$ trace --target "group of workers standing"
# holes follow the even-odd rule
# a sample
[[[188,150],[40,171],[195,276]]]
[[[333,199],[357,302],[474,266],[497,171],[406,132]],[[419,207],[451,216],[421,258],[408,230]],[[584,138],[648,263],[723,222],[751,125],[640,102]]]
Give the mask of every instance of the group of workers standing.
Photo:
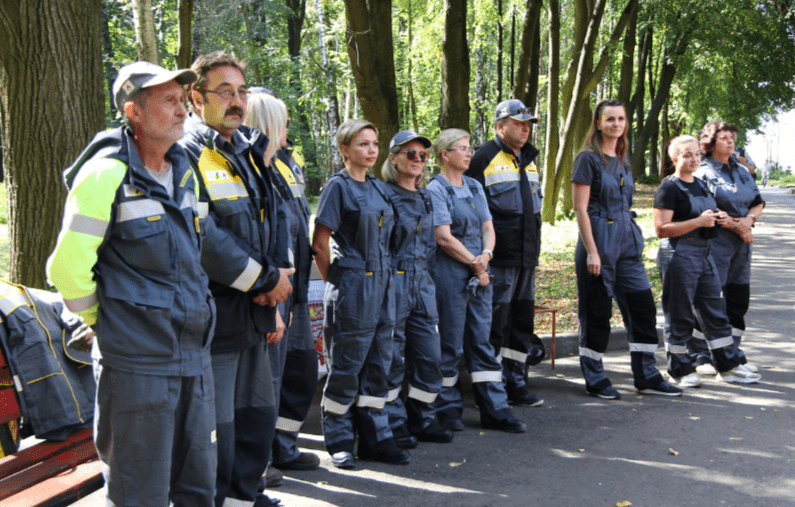
[[[535,160],[539,151],[527,141],[534,118],[520,100],[507,100],[496,106],[494,138],[473,152],[466,130],[444,129],[433,143],[412,130],[399,132],[391,140],[383,170],[385,183],[368,174],[378,159],[377,129],[366,120],[345,120],[335,135],[346,167],[324,183],[311,240],[302,161],[287,139],[290,118],[283,102],[267,89],[246,87],[244,66],[231,55],[219,52],[199,57],[190,69],[171,71],[144,61],[122,67],[113,87],[114,103],[127,125],[98,134],[63,176],[69,191],[57,245],[47,264],[48,278],[62,294],[66,305],[96,331],[70,344],[92,349],[97,387],[95,442],[103,468],[108,505],[251,506],[278,505],[262,491],[279,479],[265,470],[318,468],[319,457],[295,445],[315,392],[317,365],[308,314],[309,274],[313,258],[324,281],[324,342],[328,373],[321,404],[324,441],[334,467],[353,468],[358,458],[405,465],[418,442],[448,443],[464,428],[461,362],[469,372],[482,427],[518,434],[527,430],[509,405],[537,407],[544,402],[527,387],[527,366],[534,339],[535,274],[540,248],[542,194]],[[756,381],[738,346],[749,295],[750,229],[764,204],[736,161],[724,157],[723,123],[707,139],[703,184],[692,182],[698,154],[690,138],[678,138],[671,146],[677,181],[666,180],[654,205],[658,235],[671,238],[661,251],[669,374],[684,387],[693,387],[694,367],[712,362],[724,381]],[[575,163],[573,182],[580,236],[576,256],[580,311],[580,359],[588,393],[610,399],[619,398],[600,362],[607,345],[612,297],[618,301],[628,325],[634,382],[639,392],[678,395],[683,391],[665,382],[655,364],[655,309],[642,261],[643,240],[631,209],[634,186],[626,160],[626,118],[620,102],[599,103],[586,146]],[[431,149],[441,170],[424,189],[421,183]],[[714,239],[703,233],[719,223]]]

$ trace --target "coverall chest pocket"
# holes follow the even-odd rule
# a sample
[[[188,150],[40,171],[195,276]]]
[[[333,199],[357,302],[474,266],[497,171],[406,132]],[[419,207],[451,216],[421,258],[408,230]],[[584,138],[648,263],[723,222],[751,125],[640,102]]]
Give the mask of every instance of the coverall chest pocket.
[[[162,215],[156,215],[122,222],[117,229],[124,246],[124,257],[128,264],[137,270],[166,275],[172,273],[172,258],[171,254],[174,250],[166,222],[166,217]]]
[[[214,212],[220,225],[236,237],[248,240],[251,238],[259,238],[259,235],[254,236],[257,232],[256,228],[252,225],[259,221],[259,217],[253,217],[251,213],[243,203],[245,202],[238,198],[235,200],[230,200],[224,199],[213,201]],[[252,241],[252,244],[257,244],[258,241]]]
[[[489,197],[490,207],[508,213],[522,213],[522,207],[521,193],[519,187],[518,181],[509,181],[511,182],[495,183],[487,187]]]

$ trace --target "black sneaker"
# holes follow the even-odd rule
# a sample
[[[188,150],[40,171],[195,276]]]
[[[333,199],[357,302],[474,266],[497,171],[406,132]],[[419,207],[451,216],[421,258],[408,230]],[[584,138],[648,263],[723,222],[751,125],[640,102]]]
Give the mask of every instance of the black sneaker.
[[[638,393],[643,394],[649,394],[669,396],[674,397],[681,396],[683,391],[679,388],[671,385],[664,381],[661,382],[655,386],[651,387],[639,388],[636,386]]]
[[[620,399],[620,393],[611,385],[609,385],[604,388],[600,390],[593,390],[586,388],[587,392],[592,395],[603,399],[612,400],[616,400]]]
[[[442,427],[455,432],[459,431],[463,431],[465,427],[460,419],[453,420],[445,421],[440,419],[439,423]]]
[[[543,405],[544,401],[541,397],[535,395],[529,392],[527,392],[519,396],[513,397],[509,396],[508,400],[509,404],[520,406],[531,407],[539,407]]]

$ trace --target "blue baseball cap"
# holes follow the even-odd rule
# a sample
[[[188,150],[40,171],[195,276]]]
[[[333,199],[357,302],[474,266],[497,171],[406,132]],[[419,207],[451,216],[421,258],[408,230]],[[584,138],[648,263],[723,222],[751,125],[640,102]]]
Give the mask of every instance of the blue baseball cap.
[[[411,141],[420,141],[426,149],[431,147],[432,143],[428,138],[421,136],[414,130],[405,130],[397,133],[391,140],[389,146],[389,152],[394,152],[405,144]]]
[[[529,121],[532,123],[538,123],[538,118],[532,116],[530,109],[525,106],[519,99],[510,99],[500,103],[495,110],[494,121],[503,121],[508,118],[512,118],[519,121]]]

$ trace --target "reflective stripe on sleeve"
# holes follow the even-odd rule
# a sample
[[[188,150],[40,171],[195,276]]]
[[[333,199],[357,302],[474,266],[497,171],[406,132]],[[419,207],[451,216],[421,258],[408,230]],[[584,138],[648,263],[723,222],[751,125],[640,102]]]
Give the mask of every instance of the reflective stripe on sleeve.
[[[505,347],[500,349],[500,355],[504,358],[508,359],[522,363],[525,363],[527,358],[527,353],[525,353]]]
[[[296,433],[300,431],[303,421],[298,421],[279,416],[276,421],[276,429],[279,430],[292,433]]]
[[[432,393],[422,390],[411,385],[409,385],[408,393],[408,397],[425,403],[430,404],[436,400],[438,393]]]
[[[539,176],[537,172],[534,172],[526,171],[526,174],[530,182],[534,182],[538,183],[540,180],[539,181]]]
[[[396,388],[389,391],[386,398],[386,402],[391,402],[395,401],[398,397],[401,390],[401,386]]]
[[[95,291],[94,293],[83,297],[71,299],[64,299],[64,303],[68,309],[74,313],[79,313],[88,310],[92,307],[98,303],[98,297]]]
[[[744,330],[736,328],[732,328],[732,335],[735,337],[742,337],[744,333]]]
[[[695,338],[703,340],[706,340],[706,336],[701,331],[694,329],[692,333],[692,336]]]
[[[321,405],[326,411],[340,415],[345,415],[353,404],[353,401],[346,405],[344,405],[324,396],[322,399]]]
[[[383,409],[387,398],[379,397],[359,395],[357,398],[356,403],[357,407],[369,407],[379,409]]]
[[[225,199],[241,197],[249,197],[245,184],[232,181],[225,181],[227,182],[217,183],[208,182],[206,188],[211,200]]]
[[[457,382],[459,377],[457,373],[455,376],[451,377],[444,377],[443,376],[442,387],[451,387],[455,386]]]
[[[160,214],[165,214],[165,210],[161,202],[151,199],[139,199],[118,204],[119,213],[117,221],[123,222],[135,219],[148,217]]]
[[[103,238],[107,230],[109,223],[103,220],[77,214],[73,214],[67,218],[68,222],[66,226],[67,230],[78,233],[86,234],[97,237]]]
[[[629,348],[630,352],[642,352],[653,353],[658,349],[658,344],[634,343],[630,343]]]
[[[502,382],[502,370],[498,371],[487,371],[471,372],[471,378],[473,383],[484,382]]]
[[[209,203],[205,202],[199,202],[197,206],[198,214],[199,217],[204,219],[205,217],[206,219],[209,214]]]
[[[605,353],[600,353],[588,348],[584,347],[579,347],[579,356],[587,357],[593,360],[597,361],[601,361]]]
[[[707,340],[708,347],[712,350],[733,345],[734,341],[732,336],[726,336],[728,337],[719,338],[712,340]]]
[[[249,258],[245,269],[231,285],[231,287],[246,293],[256,281],[261,271],[262,267],[258,262],[251,258]]]

